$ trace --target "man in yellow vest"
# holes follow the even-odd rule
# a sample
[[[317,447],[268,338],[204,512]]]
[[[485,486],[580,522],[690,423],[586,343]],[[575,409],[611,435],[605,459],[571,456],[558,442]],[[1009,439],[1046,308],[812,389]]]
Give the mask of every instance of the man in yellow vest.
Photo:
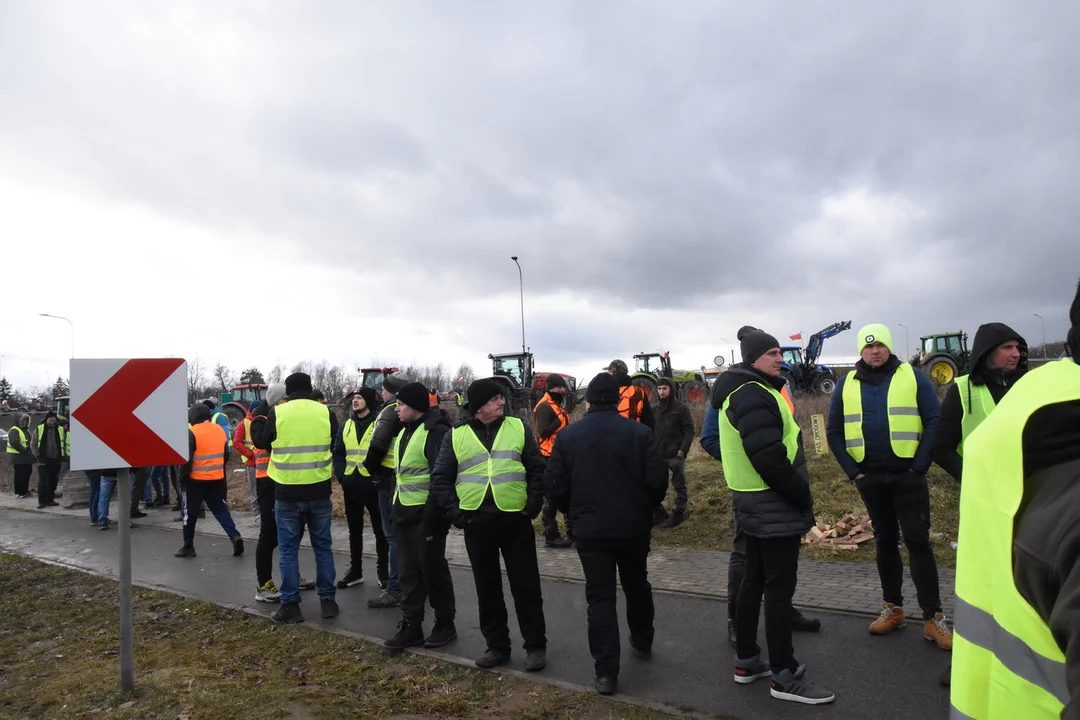
[[[443,440],[450,431],[450,423],[440,408],[431,406],[427,391],[421,383],[411,382],[399,390],[395,409],[404,427],[395,442],[396,483],[393,499],[392,511],[397,543],[402,615],[397,634],[383,642],[386,647],[397,651],[411,646],[442,647],[457,638],[455,615],[456,611],[453,581],[445,556],[446,539],[450,524],[430,491],[431,469],[436,463]],[[425,637],[423,626],[426,600],[430,603],[436,619],[431,635]]]
[[[743,362],[717,378],[712,401],[721,405],[717,413],[720,452],[725,480],[732,493],[737,525],[745,541],[745,574],[737,590],[735,625],[737,644],[734,681],[743,685],[771,675],[770,695],[774,698],[804,704],[832,703],[835,695],[805,678],[805,668],[795,658],[792,642],[793,597],[796,587],[801,538],[814,523],[813,503],[800,428],[781,392],[785,381],[780,375],[783,359],[776,337],[756,329],[739,334]],[[768,663],[762,661],[757,640],[758,619],[763,596]]]
[[[34,458],[31,448],[31,434],[30,430],[31,416],[23,413],[8,434],[6,453],[13,465],[14,475],[14,493],[17,498],[24,499],[29,496],[29,483],[33,472]]]
[[[563,407],[567,386],[561,375],[552,372],[547,378],[547,390],[534,409],[534,414],[540,451],[541,455],[546,459],[550,457],[557,435],[571,423],[570,416]],[[546,498],[541,515],[546,547],[569,548],[573,542],[573,530],[568,516],[564,514],[567,535],[564,539],[560,534],[555,505]]]
[[[316,589],[320,598],[321,615],[325,619],[337,617],[339,610],[336,601],[335,573],[331,529],[331,497],[333,472],[331,450],[337,427],[337,420],[332,410],[311,398],[313,388],[310,376],[305,373],[293,373],[284,380],[288,401],[270,409],[261,432],[255,434],[256,447],[270,451],[268,474],[274,482],[276,519],[281,577],[280,598],[281,606],[271,617],[277,623],[298,623],[304,620],[300,608],[298,552],[304,526],[308,528],[316,566]]]
[[[55,493],[59,480],[61,465],[68,460],[68,434],[66,429],[59,425],[56,412],[50,410],[34,432],[31,447],[38,466],[38,508],[60,505],[55,500]]]
[[[1080,372],[1075,357],[1045,364],[1028,372],[965,441],[956,578],[956,608],[950,717],[989,720],[1076,718],[1080,712],[1080,570],[1075,558],[1080,542]],[[1080,349],[1080,285],[1070,311],[1069,346]]]
[[[861,356],[854,370],[840,380],[832,396],[826,433],[832,453],[846,474],[854,481],[874,525],[877,566],[883,593],[883,610],[869,628],[870,634],[883,635],[906,626],[902,595],[903,565],[898,545],[901,529],[910,560],[910,570],[922,613],[924,637],[945,650],[951,649],[952,633],[942,611],[937,567],[930,538],[930,502],[926,475],[932,462],[930,453],[941,407],[933,384],[918,370],[893,355],[891,332],[882,324],[865,325],[857,335],[857,349]]]
[[[243,542],[225,502],[227,487],[225,476],[225,467],[229,457],[229,438],[223,429],[211,420],[211,410],[202,403],[198,403],[189,410],[188,461],[181,469],[180,482],[183,498],[183,545],[174,555],[183,558],[196,557],[194,542],[197,512],[204,501],[232,542],[234,556],[242,555],[244,550]]]
[[[544,497],[543,484],[544,462],[531,429],[517,417],[505,417],[502,387],[490,377],[474,381],[466,391],[471,420],[454,428],[445,438],[430,480],[437,500],[455,526],[462,528],[477,590],[480,627],[487,644],[486,652],[474,662],[478,667],[489,668],[509,662],[511,648],[499,555],[503,556],[526,654],[524,670],[537,672],[546,666],[546,627],[532,520],[540,513]]]

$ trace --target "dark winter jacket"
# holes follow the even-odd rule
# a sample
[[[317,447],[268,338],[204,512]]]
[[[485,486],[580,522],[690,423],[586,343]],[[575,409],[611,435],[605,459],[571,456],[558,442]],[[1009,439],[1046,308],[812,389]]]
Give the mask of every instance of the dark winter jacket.
[[[651,531],[654,508],[663,502],[668,487],[667,470],[652,434],[642,424],[620,416],[614,405],[596,405],[591,407],[584,418],[565,429],[557,436],[544,478],[545,490],[557,508],[567,514],[576,537],[600,539],[647,537]]]
[[[979,327],[974,337],[970,365],[970,385],[985,385],[996,403],[1000,402],[1007,392],[1027,370],[1028,349],[1024,338],[1003,323],[989,323]],[[963,441],[962,424],[965,417],[958,384],[953,384],[948,388],[941,410],[941,414],[932,445],[932,459],[959,482],[962,475],[962,458],[958,451]],[[1020,349],[1020,361],[1015,371],[1007,373],[990,369],[987,365],[987,359],[998,346],[1013,340],[1019,341]],[[971,407],[970,386],[967,398],[963,399]]]
[[[435,466],[444,439],[451,429],[449,419],[440,408],[432,408],[421,418],[411,423],[404,424],[400,440],[400,450],[404,453],[417,430],[422,425],[427,428],[428,434],[424,447],[424,454],[429,468]],[[444,535],[449,531],[450,523],[430,490],[430,485],[427,501],[423,506],[406,506],[397,501],[392,504],[392,517],[394,525],[404,527],[424,522],[425,536]]]
[[[31,418],[30,414],[24,414],[19,417],[17,425],[22,431],[21,435],[13,429],[8,433],[7,440],[8,447],[18,451],[17,455],[8,452],[7,456],[14,465],[29,465],[34,463],[34,458],[31,448],[32,439],[30,426]]]
[[[332,468],[326,480],[306,485],[287,485],[274,482],[275,498],[287,502],[298,502],[329,499],[332,491]],[[274,442],[277,438],[276,419],[276,408],[269,408],[265,420],[256,417],[252,422],[252,437],[255,447],[272,452]],[[338,420],[333,410],[326,407],[329,416],[330,432],[326,442],[331,448],[338,433]],[[309,392],[299,392],[289,396],[289,401],[304,399],[312,400]],[[256,411],[263,409],[264,403]]]
[[[51,426],[44,422],[34,432],[31,437],[31,449],[38,463],[53,462],[63,462],[68,459],[59,422]]]
[[[657,443],[659,452],[662,458],[668,459],[677,457],[680,450],[686,456],[689,452],[694,435],[694,424],[689,408],[683,403],[670,396],[660,400],[656,409],[654,433]]]
[[[784,424],[776,398],[764,388],[757,385],[742,387],[748,383],[761,383],[780,391],[784,383],[783,378],[770,376],[744,364],[737,364],[717,378],[712,402],[722,408],[725,401],[732,396],[726,412],[728,420],[739,433],[750,463],[770,489],[757,492],[733,492],[736,518],[742,530],[751,536],[763,538],[801,536],[813,525],[813,502],[800,431],[796,456],[793,462],[788,460],[788,451],[783,442]]]
[[[893,354],[882,368],[872,368],[860,359],[856,364],[855,375],[861,382],[862,410],[863,419],[862,428],[865,445],[865,457],[861,463],[856,463],[846,449],[844,430],[843,388],[849,376],[841,377],[832,395],[827,425],[827,437],[831,451],[846,474],[852,479],[859,475],[900,474],[911,471],[919,475],[926,475],[932,461],[930,452],[940,413],[940,404],[933,384],[918,369],[914,370],[917,386],[917,402],[923,426],[920,444],[913,459],[898,458],[892,450],[888,418],[888,392],[893,376],[902,362]]]
[[[640,423],[653,430],[655,424],[655,416],[653,408],[648,398],[643,396],[642,411],[641,409]],[[633,385],[632,380],[628,374],[624,373],[614,374],[614,376],[620,388]]]
[[[486,494],[480,507],[474,511],[464,511],[460,509],[456,489],[458,462],[454,451],[452,433],[446,433],[432,472],[431,489],[444,512],[455,526],[462,528],[470,522],[497,522],[505,513],[497,507],[490,489]],[[545,460],[540,453],[537,442],[529,425],[524,424],[525,437],[522,461],[526,471],[527,499],[523,513],[532,519],[538,516],[542,508],[544,498],[543,483]],[[499,419],[487,426],[475,418],[471,418],[465,423],[455,424],[455,428],[465,424],[471,427],[482,444],[490,452],[504,418]]]
[[[192,458],[194,457],[197,445],[194,433],[189,428],[188,433],[188,460],[181,468],[179,476],[179,483],[184,486],[189,482],[192,465]],[[223,466],[228,463],[230,456],[230,443],[227,434],[224,446],[224,459]],[[214,478],[222,480],[226,478],[223,469],[221,478]],[[102,471],[103,475],[107,471]]]
[[[371,475],[373,482],[380,491],[393,492],[394,486],[394,473],[393,469],[382,466],[382,462],[392,447],[393,443],[403,426],[396,411],[395,397],[384,404],[379,411],[375,429],[364,465]]]
[[[343,486],[352,482],[358,482],[360,475],[358,469],[346,476],[345,472],[346,460],[346,449],[344,441],[344,433],[347,423],[342,423],[338,429],[332,451],[334,475]],[[357,434],[357,443],[371,424],[377,420],[377,412],[369,411],[365,417],[359,418],[355,412],[350,412],[350,418],[354,424],[354,432]]]

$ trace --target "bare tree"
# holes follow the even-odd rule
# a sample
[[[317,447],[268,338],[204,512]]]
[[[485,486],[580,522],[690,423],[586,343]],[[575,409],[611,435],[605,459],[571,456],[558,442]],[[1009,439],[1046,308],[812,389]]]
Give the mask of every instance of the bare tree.
[[[201,360],[196,356],[194,360],[188,362],[188,404],[191,405],[197,400],[205,384],[205,378],[204,369]]]
[[[454,391],[464,393],[465,389],[477,378],[475,372],[471,366],[463,363],[458,368],[451,380],[450,384]]]
[[[233,383],[232,378],[232,373],[224,364],[218,363],[214,369],[214,376],[220,387],[220,393],[226,393]]]
[[[284,367],[278,362],[271,370],[267,378],[267,382],[270,384],[277,384],[283,382],[285,371]]]

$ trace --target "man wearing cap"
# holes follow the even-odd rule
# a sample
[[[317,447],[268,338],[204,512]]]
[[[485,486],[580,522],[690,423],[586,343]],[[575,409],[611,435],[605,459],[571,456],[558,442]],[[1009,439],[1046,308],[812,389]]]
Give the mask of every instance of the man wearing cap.
[[[227,434],[216,424],[211,422],[211,412],[203,403],[197,403],[189,410],[188,459],[181,469],[180,482],[183,498],[183,545],[174,555],[181,558],[197,557],[194,545],[195,529],[198,516],[196,511],[205,503],[226,533],[232,543],[234,556],[242,555],[244,550],[243,541],[235,525],[225,501],[226,491],[225,467],[229,457],[229,442]]]
[[[631,646],[640,659],[649,659],[654,637],[654,606],[647,571],[653,509],[663,501],[667,490],[667,469],[651,433],[641,424],[621,417],[617,410],[619,391],[617,381],[608,373],[600,373],[588,385],[586,395],[588,409],[585,418],[560,433],[546,466],[545,487],[552,502],[573,518],[578,552],[586,582],[585,591],[588,608],[588,637],[596,675],[596,689],[602,694],[616,693],[620,664],[620,646],[616,591],[616,570],[625,594]]]
[[[244,459],[246,475],[248,483],[250,504],[253,515],[259,519],[259,510],[256,475],[255,448],[251,432],[252,412],[259,406],[260,402],[256,400],[251,402],[245,417],[243,421],[237,424],[232,437],[232,446]]]
[[[618,411],[622,416],[642,423],[651,429],[654,427],[655,421],[653,410],[649,400],[640,387],[634,386],[628,372],[628,368],[625,362],[619,359],[614,359],[604,370],[615,377],[620,389],[620,400],[618,404]]]
[[[397,651],[412,646],[441,647],[456,639],[454,586],[444,551],[450,524],[430,490],[431,469],[436,462],[443,440],[450,431],[449,420],[440,408],[431,406],[427,391],[421,383],[411,381],[399,390],[396,411],[404,427],[396,439],[394,456],[396,481],[392,510],[397,543],[402,618],[396,635],[383,642],[386,647]],[[435,618],[432,634],[425,637],[423,626],[426,602],[430,602]]]
[[[509,661],[511,649],[499,556],[503,557],[526,654],[524,670],[537,671],[546,667],[546,628],[532,519],[540,513],[544,497],[543,484],[544,462],[531,429],[519,418],[505,416],[502,387],[489,377],[472,382],[467,391],[470,420],[454,428],[444,439],[431,479],[437,501],[455,526],[462,528],[477,590],[480,625],[487,644],[486,652],[474,662],[484,669],[504,664]]]
[[[547,379],[547,388],[544,395],[534,408],[538,442],[541,455],[546,459],[550,457],[557,434],[571,423],[570,416],[563,407],[567,386],[562,376],[553,372]],[[542,523],[546,546],[554,548],[569,548],[573,541],[572,523],[566,517],[567,538],[561,537],[557,520],[557,511],[553,503],[546,499],[542,511]]]
[[[856,484],[874,526],[877,565],[883,591],[883,610],[870,627],[870,633],[882,636],[906,625],[902,596],[903,564],[898,546],[901,529],[910,560],[910,571],[922,612],[924,637],[947,651],[952,648],[952,634],[942,610],[937,568],[930,539],[930,502],[926,475],[932,462],[931,450],[941,408],[933,384],[918,370],[893,355],[891,333],[885,325],[871,324],[860,329],[856,344],[861,357],[854,370],[840,380],[832,397],[827,428],[828,443],[841,468]]]
[[[400,606],[401,596],[397,564],[396,541],[392,513],[392,501],[395,483],[393,445],[403,426],[396,412],[397,400],[396,395],[409,381],[403,374],[395,372],[385,375],[381,389],[383,405],[377,417],[367,452],[362,464],[363,472],[369,473],[377,490],[383,530],[388,543],[388,581],[377,597],[369,598],[367,607],[375,609],[386,609]]]
[[[346,397],[351,406],[351,413],[338,434],[333,450],[334,473],[342,487],[346,517],[349,531],[350,563],[349,569],[337,584],[340,590],[363,583],[363,534],[365,509],[369,514],[373,533],[375,538],[377,579],[380,587],[385,587],[388,575],[389,546],[384,532],[378,495],[370,474],[363,465],[374,431],[379,406],[376,391],[370,387],[361,387],[350,392]]]
[[[671,528],[678,526],[685,520],[688,500],[685,471],[685,459],[694,437],[694,424],[689,408],[673,396],[673,384],[670,378],[660,377],[657,382],[658,402],[654,431],[661,457],[664,459],[671,474],[671,480],[675,493],[675,501],[673,510],[660,527]],[[662,505],[658,505],[663,515],[667,515]]]
[[[331,450],[338,423],[332,410],[311,399],[312,387],[310,376],[305,373],[292,373],[284,383],[289,402],[270,408],[263,430],[255,436],[256,446],[271,452],[268,473],[275,484],[275,515],[278,531],[279,562],[281,573],[281,607],[271,616],[275,622],[296,623],[304,620],[300,608],[298,550],[304,527],[308,528],[316,565],[316,587],[320,600],[321,616],[326,619],[336,617],[339,611],[336,601],[335,573],[331,529],[331,484],[333,473]]]
[[[49,410],[42,423],[38,425],[35,431],[31,447],[38,466],[38,486],[37,495],[39,508],[59,505],[55,500],[55,493],[58,483],[61,466],[68,458],[67,452],[68,444],[66,429],[59,425],[56,411]],[[137,499],[133,499],[133,503],[137,505]]]

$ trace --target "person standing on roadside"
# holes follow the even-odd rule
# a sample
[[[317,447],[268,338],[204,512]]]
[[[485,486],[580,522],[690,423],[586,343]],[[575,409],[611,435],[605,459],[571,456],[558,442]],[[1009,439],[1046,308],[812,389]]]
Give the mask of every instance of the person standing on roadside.
[[[651,429],[654,427],[655,421],[653,410],[649,399],[641,388],[634,385],[628,373],[628,368],[625,362],[619,359],[614,359],[604,370],[614,376],[620,388],[620,401],[617,407],[619,412],[622,416],[642,423]]]
[[[37,428],[31,445],[38,467],[38,508],[60,505],[55,500],[55,493],[59,480],[60,469],[63,463],[67,461],[67,431],[58,424],[56,411],[49,410],[44,420]],[[137,504],[137,499],[132,502]]]
[[[232,436],[232,447],[244,460],[245,469],[248,485],[251,511],[256,518],[260,517],[258,498],[258,485],[256,475],[256,450],[251,432],[252,412],[260,405],[260,401],[252,401],[242,422],[238,422]]]
[[[541,455],[546,459],[550,457],[557,435],[570,424],[571,420],[569,415],[563,407],[567,386],[561,375],[553,373],[547,377],[547,388],[544,395],[534,408],[534,414],[537,431],[537,437]],[[566,539],[561,536],[557,520],[557,511],[553,503],[545,499],[541,517],[546,546],[554,548],[569,548],[573,542],[573,527],[567,516],[566,520]]]
[[[29,497],[29,485],[34,465],[34,457],[31,447],[31,434],[30,430],[31,416],[23,413],[8,434],[6,452],[13,465],[14,477],[14,493],[17,498],[22,499]]]
[[[910,560],[910,569],[923,619],[924,637],[945,650],[952,650],[952,632],[942,611],[937,567],[930,538],[930,500],[926,475],[931,465],[931,449],[941,407],[933,384],[918,370],[893,355],[890,329],[880,323],[864,326],[858,333],[857,348],[861,357],[852,372],[840,379],[832,397],[827,426],[829,446],[841,467],[857,486],[874,526],[877,565],[883,591],[883,610],[869,628],[871,634],[884,635],[906,626],[902,594],[903,564],[898,546],[901,529]]]
[[[688,407],[673,396],[674,390],[672,380],[666,377],[660,377],[657,382],[657,391],[659,398],[655,420],[654,432],[660,454],[664,460],[671,475],[671,482],[675,492],[675,500],[672,513],[668,515],[662,504],[658,504],[659,516],[665,518],[661,528],[675,528],[686,519],[688,501],[685,468],[685,464],[695,432],[693,420]]]
[[[248,439],[252,442],[256,481],[256,496],[258,500],[260,516],[255,565],[257,580],[255,600],[259,602],[275,603],[280,601],[281,593],[273,581],[273,552],[278,546],[278,531],[275,515],[275,492],[274,481],[269,475],[270,452],[262,447],[256,439],[264,436],[267,417],[271,409],[287,401],[285,386],[280,382],[268,386],[264,399],[252,412]],[[301,577],[300,586],[302,590],[305,582]]]
[[[608,373],[600,373],[589,383],[586,394],[587,416],[559,434],[548,461],[544,480],[547,497],[573,519],[579,556],[586,581],[585,592],[588,605],[588,637],[596,675],[595,687],[602,695],[617,692],[620,663],[620,647],[616,589],[616,570],[625,595],[631,646],[640,659],[649,659],[654,637],[654,605],[647,572],[653,509],[663,501],[668,485],[666,464],[658,452],[657,443],[645,426],[620,416],[617,410],[619,391],[617,381]]]

